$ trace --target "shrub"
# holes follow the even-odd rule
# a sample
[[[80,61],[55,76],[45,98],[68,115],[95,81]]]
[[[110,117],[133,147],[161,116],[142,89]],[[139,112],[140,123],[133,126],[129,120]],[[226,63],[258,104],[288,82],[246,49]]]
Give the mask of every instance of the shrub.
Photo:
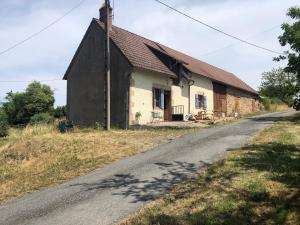
[[[30,124],[42,124],[40,123],[48,124],[54,122],[54,117],[52,116],[48,113],[41,113],[37,114],[31,117],[30,122]]]
[[[8,136],[8,129],[9,129],[7,116],[5,112],[4,111],[0,109],[0,137],[4,137]]]
[[[94,129],[95,128],[97,130],[103,130],[103,127],[101,123],[100,122],[96,122],[95,125]]]
[[[63,120],[64,121],[60,121],[58,125],[58,129],[61,133],[70,132],[68,131],[73,131],[74,127],[73,123],[71,121]]]
[[[135,117],[137,119],[139,119],[141,116],[142,118],[142,116],[141,112],[136,112]]]
[[[56,107],[53,111],[53,116],[56,118],[60,119],[66,117],[66,106],[60,106]]]
[[[285,104],[283,101],[278,98],[270,98],[271,104],[282,105],[280,104]]]
[[[271,106],[272,103],[270,98],[266,97],[265,96],[262,100],[263,105],[265,109],[266,110],[270,110]]]

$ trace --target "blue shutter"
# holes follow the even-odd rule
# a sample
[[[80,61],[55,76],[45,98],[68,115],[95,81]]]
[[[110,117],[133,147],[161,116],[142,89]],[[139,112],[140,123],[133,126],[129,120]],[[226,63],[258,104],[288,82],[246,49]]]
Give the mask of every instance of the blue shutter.
[[[160,108],[163,109],[164,109],[164,90],[161,89],[160,92]]]
[[[199,109],[199,96],[197,95],[195,95],[195,108],[198,109]]]
[[[207,96],[204,96],[204,109],[206,112],[207,108]]]

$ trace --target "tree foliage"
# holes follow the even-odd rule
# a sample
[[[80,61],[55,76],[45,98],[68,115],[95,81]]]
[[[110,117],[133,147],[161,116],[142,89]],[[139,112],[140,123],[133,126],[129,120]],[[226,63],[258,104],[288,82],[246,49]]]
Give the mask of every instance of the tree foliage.
[[[66,106],[57,106],[53,111],[53,116],[56,118],[60,119],[66,117]]]
[[[8,134],[8,123],[7,116],[3,109],[1,107],[0,109],[0,137],[6,137]]]
[[[293,104],[296,88],[297,78],[295,74],[287,73],[281,68],[277,69],[273,69],[271,72],[267,72],[263,73],[261,86],[259,88],[259,92],[262,96],[275,99],[279,99],[290,106],[294,105]]]
[[[8,116],[8,120],[11,125],[26,124],[29,122],[31,117],[37,114],[50,112],[53,110],[54,100],[54,94],[50,87],[46,85],[42,85],[42,84],[38,82],[34,82],[29,84],[25,92],[17,93],[9,92],[6,97],[7,102],[3,104],[3,108]]]
[[[285,23],[281,26],[284,32],[279,38],[279,41],[282,46],[289,46],[290,50],[285,52],[287,53],[286,54],[279,57],[274,60],[283,60],[287,59],[288,60],[288,64],[285,70],[287,73],[291,73],[296,74],[297,78],[297,86],[295,95],[297,96],[295,101],[295,105],[299,105],[300,99],[300,94],[299,96],[300,88],[300,7],[296,6],[289,9],[287,15],[293,19],[295,21],[291,24]],[[300,108],[297,109],[300,110]]]

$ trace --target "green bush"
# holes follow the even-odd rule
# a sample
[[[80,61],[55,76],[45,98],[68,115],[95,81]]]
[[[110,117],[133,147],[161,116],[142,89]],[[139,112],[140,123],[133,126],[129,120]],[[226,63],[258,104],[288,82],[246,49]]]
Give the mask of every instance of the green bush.
[[[4,111],[0,109],[0,137],[4,137],[8,136],[8,129],[9,129],[7,116]]]
[[[54,122],[54,117],[52,116],[48,113],[41,113],[37,114],[31,117],[30,122],[30,124],[48,124]]]
[[[276,104],[279,105],[284,104],[286,103],[282,103],[284,102],[278,98],[270,98],[271,102],[271,104]]]
[[[263,105],[265,110],[269,111],[270,110],[275,110],[275,111],[277,110],[277,106],[280,105],[287,104],[285,103],[280,99],[278,98],[263,97],[262,100]]]
[[[270,98],[266,97],[265,96],[262,100],[263,105],[265,109],[266,110],[270,110],[271,109],[271,105],[272,103]]]
[[[59,106],[54,109],[53,110],[53,116],[58,119],[60,119],[66,117],[66,106]]]
[[[72,122],[73,121],[64,120],[62,121],[60,121],[58,125],[58,130],[62,133],[64,133],[69,132],[74,130],[74,126]]]

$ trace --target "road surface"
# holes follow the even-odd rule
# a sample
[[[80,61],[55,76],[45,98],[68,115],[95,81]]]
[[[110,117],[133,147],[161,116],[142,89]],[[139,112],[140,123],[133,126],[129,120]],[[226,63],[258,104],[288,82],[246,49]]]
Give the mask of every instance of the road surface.
[[[0,207],[0,225],[107,225],[112,224],[141,208],[145,204],[160,195],[168,191],[176,184],[191,176],[202,167],[219,159],[228,151],[240,147],[252,136],[261,130],[273,124],[281,117],[293,113],[294,112],[275,113],[248,119],[244,119],[236,123],[202,130],[175,140],[146,152],[112,164],[106,167],[58,186],[43,190],[5,204]]]

